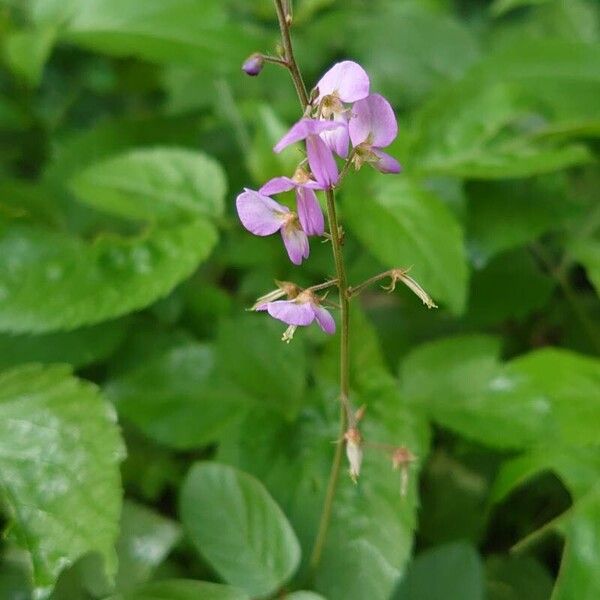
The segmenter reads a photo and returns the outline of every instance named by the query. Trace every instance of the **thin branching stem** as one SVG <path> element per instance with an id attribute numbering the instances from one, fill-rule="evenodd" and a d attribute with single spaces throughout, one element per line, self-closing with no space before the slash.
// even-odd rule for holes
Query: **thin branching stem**
<path id="1" fill-rule="evenodd" d="M 341 317 L 340 338 L 340 411 L 339 436 L 331 468 L 322 511 L 320 517 L 317 534 L 309 560 L 310 576 L 313 576 L 320 562 L 328 532 L 336 490 L 342 462 L 344 445 L 342 441 L 347 425 L 347 415 L 349 403 L 349 302 L 348 287 L 342 249 L 342 234 L 338 222 L 333 188 L 326 190 L 328 224 L 335 265 Z M 285 62 L 292 78 L 304 114 L 309 106 L 309 98 L 302 76 L 295 60 L 290 33 L 290 23 L 286 16 L 282 0 L 274 0 L 280 28 Z"/>

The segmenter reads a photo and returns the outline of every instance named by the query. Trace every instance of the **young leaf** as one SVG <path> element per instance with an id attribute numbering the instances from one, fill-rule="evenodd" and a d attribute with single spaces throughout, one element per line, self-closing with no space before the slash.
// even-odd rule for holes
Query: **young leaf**
<path id="1" fill-rule="evenodd" d="M 225 581 L 243 589 L 255 597 L 266 597 L 278 590 L 293 574 L 300 562 L 300 547 L 295 534 L 284 514 L 259 481 L 252 477 L 231 467 L 214 463 L 195 463 L 182 486 L 180 502 L 182 520 L 187 534 L 202 555 Z"/>
<path id="2" fill-rule="evenodd" d="M 34 583 L 40 598 L 48 593 L 63 569 L 85 554 L 95 551 L 102 556 L 109 579 L 115 576 L 116 556 L 113 547 L 117 536 L 121 502 L 119 464 L 125 454 L 112 408 L 102 400 L 95 387 L 71 376 L 69 367 L 29 365 L 13 369 L 0 375 L 0 492 L 7 507 L 11 525 L 9 535 L 29 553 Z"/>

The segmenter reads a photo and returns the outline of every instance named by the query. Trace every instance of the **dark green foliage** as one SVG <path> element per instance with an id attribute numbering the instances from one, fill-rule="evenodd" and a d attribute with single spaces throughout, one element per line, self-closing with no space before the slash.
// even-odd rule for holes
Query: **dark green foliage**
<path id="1" fill-rule="evenodd" d="M 270 149 L 300 112 L 286 71 L 268 64 L 258 78 L 244 78 L 240 65 L 251 52 L 274 52 L 278 37 L 271 0 L 0 0 L 0 505 L 5 533 L 0 542 L 0 598 L 8 600 L 248 600 L 256 597 L 319 600 L 595 600 L 600 597 L 600 208 L 600 5 L 592 0 L 294 0 L 294 38 L 300 65 L 310 86 L 335 61 L 348 57 L 365 65 L 375 90 L 388 96 L 396 108 L 401 132 L 389 150 L 405 167 L 398 177 L 349 172 L 338 200 L 350 285 L 390 268 L 405 267 L 440 306 L 430 311 L 401 283 L 391 295 L 373 286 L 352 303 L 350 377 L 352 403 L 367 406 L 361 431 L 369 442 L 357 486 L 342 472 L 321 564 L 313 574 L 308 569 L 338 431 L 338 342 L 314 328 L 299 329 L 290 346 L 279 341 L 285 326 L 263 314 L 244 312 L 279 279 L 312 286 L 334 276 L 329 244 L 312 241 L 310 261 L 300 270 L 289 264 L 278 239 L 255 239 L 242 233 L 233 204 L 238 191 L 292 171 L 302 156 L 295 147 L 275 156 Z M 402 497 L 400 472 L 392 470 L 389 447 L 407 446 L 415 456 Z"/>

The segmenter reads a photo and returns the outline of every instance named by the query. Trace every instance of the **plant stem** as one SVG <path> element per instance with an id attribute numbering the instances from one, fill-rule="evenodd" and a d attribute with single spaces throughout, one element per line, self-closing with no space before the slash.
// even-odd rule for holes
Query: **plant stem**
<path id="1" fill-rule="evenodd" d="M 349 391 L 349 300 L 347 280 L 341 245 L 341 237 L 337 217 L 333 190 L 329 189 L 326 192 L 328 221 L 338 282 L 339 297 L 341 314 L 340 363 L 340 427 L 338 439 L 329 477 L 324 503 L 320 518 L 318 530 L 309 561 L 309 567 L 311 574 L 315 572 L 319 564 L 322 554 L 331 517 L 333 502 L 342 461 L 344 444 L 342 440 L 347 427 L 347 415 Z"/>
<path id="2" fill-rule="evenodd" d="M 309 100 L 305 85 L 295 60 L 288 23 L 283 5 L 281 0 L 274 0 L 274 2 L 278 18 L 285 58 L 288 69 L 291 75 L 303 110 L 308 106 Z"/>
<path id="3" fill-rule="evenodd" d="M 341 314 L 340 353 L 340 409 L 339 436 L 331 468 L 317 533 L 309 561 L 310 576 L 313 576 L 320 562 L 330 522 L 335 494 L 344 450 L 343 437 L 346 430 L 349 401 L 349 299 L 347 280 L 342 250 L 342 238 L 337 216 L 333 189 L 326 189 L 326 193 L 328 222 L 335 264 Z M 282 0 L 274 0 L 280 28 L 285 60 L 304 113 L 309 105 L 309 99 L 303 79 L 295 59 L 289 30 L 290 24 L 286 18 Z"/>
<path id="4" fill-rule="evenodd" d="M 369 278 L 363 282 L 359 284 L 348 289 L 348 293 L 350 298 L 354 296 L 359 294 L 365 288 L 386 278 L 391 277 L 394 270 L 389 270 Z"/>

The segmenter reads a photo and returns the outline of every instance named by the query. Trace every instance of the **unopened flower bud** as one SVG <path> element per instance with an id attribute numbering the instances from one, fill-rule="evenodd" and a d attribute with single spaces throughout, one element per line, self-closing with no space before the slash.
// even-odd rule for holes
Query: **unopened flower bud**
<path id="1" fill-rule="evenodd" d="M 354 483 L 357 482 L 359 475 L 363 456 L 362 445 L 362 437 L 357 427 L 350 427 L 343 436 L 346 442 L 346 453 L 349 464 L 349 474 Z"/>
<path id="2" fill-rule="evenodd" d="M 246 59 L 242 66 L 242 70 L 249 76 L 256 76 L 260 74 L 264 65 L 264 59 L 262 55 L 258 53 L 254 53 Z"/>

